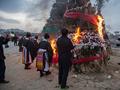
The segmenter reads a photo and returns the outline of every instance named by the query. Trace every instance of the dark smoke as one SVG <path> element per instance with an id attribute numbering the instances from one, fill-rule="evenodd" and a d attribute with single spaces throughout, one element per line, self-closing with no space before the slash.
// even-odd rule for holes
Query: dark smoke
<path id="1" fill-rule="evenodd" d="M 97 5 L 97 9 L 100 11 L 101 11 L 105 4 L 105 3 L 111 1 L 109 0 L 96 0 Z"/>
<path id="2" fill-rule="evenodd" d="M 33 20 L 27 21 L 26 22 L 25 27 L 33 31 L 35 30 L 36 31 L 41 30 L 42 27 L 45 22 L 46 24 L 46 21 L 48 18 L 49 13 L 50 9 L 51 6 L 52 8 L 52 3 L 50 3 L 54 0 L 31 0 L 33 1 L 28 3 L 30 4 L 27 6 L 29 8 L 24 12 L 27 12 L 27 17 Z"/>
<path id="3" fill-rule="evenodd" d="M 49 8 L 49 5 L 51 0 L 36 0 L 38 1 L 36 5 L 36 7 L 40 7 L 42 9 L 40 10 L 45 10 Z"/>
<path id="4" fill-rule="evenodd" d="M 39 19 L 44 18 L 42 17 L 41 16 L 42 13 L 42 16 L 46 17 L 50 8 L 50 5 L 52 0 L 35 0 L 33 4 L 32 2 L 31 4 L 28 10 L 27 10 L 29 14 L 28 16 L 31 17 L 35 17 L 36 20 L 36 18 Z"/>

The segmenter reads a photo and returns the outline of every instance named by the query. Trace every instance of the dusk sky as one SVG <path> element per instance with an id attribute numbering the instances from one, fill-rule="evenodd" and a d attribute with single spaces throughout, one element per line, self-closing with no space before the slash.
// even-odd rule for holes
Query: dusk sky
<path id="1" fill-rule="evenodd" d="M 6 28 L 4 29 L 11 28 L 17 28 L 33 32 L 40 32 L 45 24 L 46 23 L 46 19 L 49 17 L 50 11 L 55 0 L 0 0 L 0 28 Z M 119 30 L 120 28 L 120 17 L 119 19 L 120 11 L 119 12 L 120 4 L 120 0 L 110 0 L 109 4 L 108 2 L 103 9 L 103 12 L 102 12 L 104 16 L 106 24 L 111 26 L 111 29 L 114 30 Z M 91 0 L 93 1 L 95 0 Z"/>

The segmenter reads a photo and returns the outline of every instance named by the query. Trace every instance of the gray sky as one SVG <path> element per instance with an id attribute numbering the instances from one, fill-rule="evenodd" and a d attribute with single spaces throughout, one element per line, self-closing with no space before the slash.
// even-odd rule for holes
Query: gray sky
<path id="1" fill-rule="evenodd" d="M 46 20 L 49 16 L 50 11 L 52 7 L 52 5 L 55 0 L 0 0 L 0 28 L 6 28 L 4 29 L 11 28 L 17 28 L 33 32 L 40 32 L 45 24 L 46 22 Z M 112 30 L 116 30 L 120 29 L 120 17 L 119 19 L 120 11 L 119 12 L 120 4 L 120 0 L 111 0 L 110 2 L 106 4 L 106 5 L 103 9 L 103 13 L 105 20 L 105 21 L 108 27 L 110 25 Z M 93 1 L 95 0 L 91 0 Z"/>
<path id="2" fill-rule="evenodd" d="M 111 30 L 114 31 L 120 31 L 120 9 L 119 11 L 120 7 L 120 0 L 110 0 L 110 2 L 106 4 L 107 5 L 103 8 L 103 12 L 102 12 L 104 16 L 106 24 L 111 27 Z"/>
<path id="3" fill-rule="evenodd" d="M 27 31 L 36 32 L 40 32 L 45 24 L 47 19 L 49 16 L 50 10 L 52 6 L 52 4 L 54 0 L 0 0 L 0 28 L 6 28 L 4 29 L 11 28 L 17 28 L 22 29 Z"/>

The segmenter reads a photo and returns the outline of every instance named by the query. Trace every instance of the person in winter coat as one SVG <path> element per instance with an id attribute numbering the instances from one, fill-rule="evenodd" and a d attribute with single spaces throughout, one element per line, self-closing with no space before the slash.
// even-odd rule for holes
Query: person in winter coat
<path id="1" fill-rule="evenodd" d="M 3 48 L 3 44 L 7 44 L 6 43 L 5 39 L 6 40 L 4 37 L 0 36 L 0 83 L 9 83 L 9 81 L 6 81 L 5 78 L 5 69 L 6 71 L 5 61 L 4 61 L 6 57 L 5 57 Z"/>
<path id="2" fill-rule="evenodd" d="M 45 33 L 44 36 L 43 40 L 39 43 L 39 49 L 43 49 L 47 51 L 43 54 L 43 67 L 44 65 L 43 70 L 40 70 L 40 75 L 41 77 L 45 74 L 42 73 L 45 72 L 47 76 L 48 75 L 52 73 L 49 71 L 49 67 L 51 66 L 52 61 L 53 51 L 51 46 L 49 42 L 48 41 L 50 37 L 49 34 Z"/>
<path id="3" fill-rule="evenodd" d="M 70 39 L 67 37 L 68 33 L 68 30 L 64 28 L 64 29 L 61 30 L 61 32 L 62 36 L 58 38 L 57 43 L 58 52 L 58 56 L 59 70 L 59 79 L 58 77 L 59 81 L 58 79 L 59 83 L 60 87 L 61 85 L 61 89 L 63 89 L 70 88 L 66 85 L 69 69 L 70 71 L 71 63 L 72 55 L 71 50 L 74 48 L 72 43 Z"/>

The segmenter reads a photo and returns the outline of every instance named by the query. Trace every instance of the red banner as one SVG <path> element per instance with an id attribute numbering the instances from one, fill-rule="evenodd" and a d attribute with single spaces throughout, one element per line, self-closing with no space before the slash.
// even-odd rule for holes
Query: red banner
<path id="1" fill-rule="evenodd" d="M 82 63 L 89 62 L 97 60 L 102 60 L 103 56 L 102 58 L 102 55 L 98 56 L 94 56 L 83 58 L 77 60 L 73 60 L 72 64 L 73 63 L 74 64 L 78 64 Z"/>
<path id="2" fill-rule="evenodd" d="M 53 54 L 52 62 L 53 64 L 57 64 L 58 62 L 58 55 L 56 53 L 54 56 Z"/>
<path id="3" fill-rule="evenodd" d="M 73 60 L 72 64 L 78 64 L 82 63 L 89 62 L 97 60 L 102 60 L 103 59 L 103 55 L 99 55 L 101 56 L 94 56 L 82 58 L 77 60 Z M 53 58 L 52 64 L 53 62 L 53 64 L 57 64 L 58 62 L 58 55 L 54 55 Z"/>
<path id="4" fill-rule="evenodd" d="M 72 64 L 78 64 L 82 63 L 91 62 L 97 60 L 98 61 L 99 60 L 103 60 L 103 58 L 105 58 L 109 55 L 107 54 L 101 53 L 103 54 L 101 54 L 98 56 L 94 56 L 82 58 L 75 60 L 72 61 Z M 57 64 L 58 62 L 58 55 L 56 54 L 57 55 L 53 55 L 53 59 L 52 62 L 53 64 Z"/>
<path id="5" fill-rule="evenodd" d="M 64 16 L 65 18 L 78 19 L 80 18 L 84 20 L 85 21 L 89 22 L 95 25 L 97 25 L 98 20 L 97 22 L 97 16 L 95 15 L 91 15 L 78 12 L 73 12 L 75 11 L 71 12 L 65 12 Z"/>

